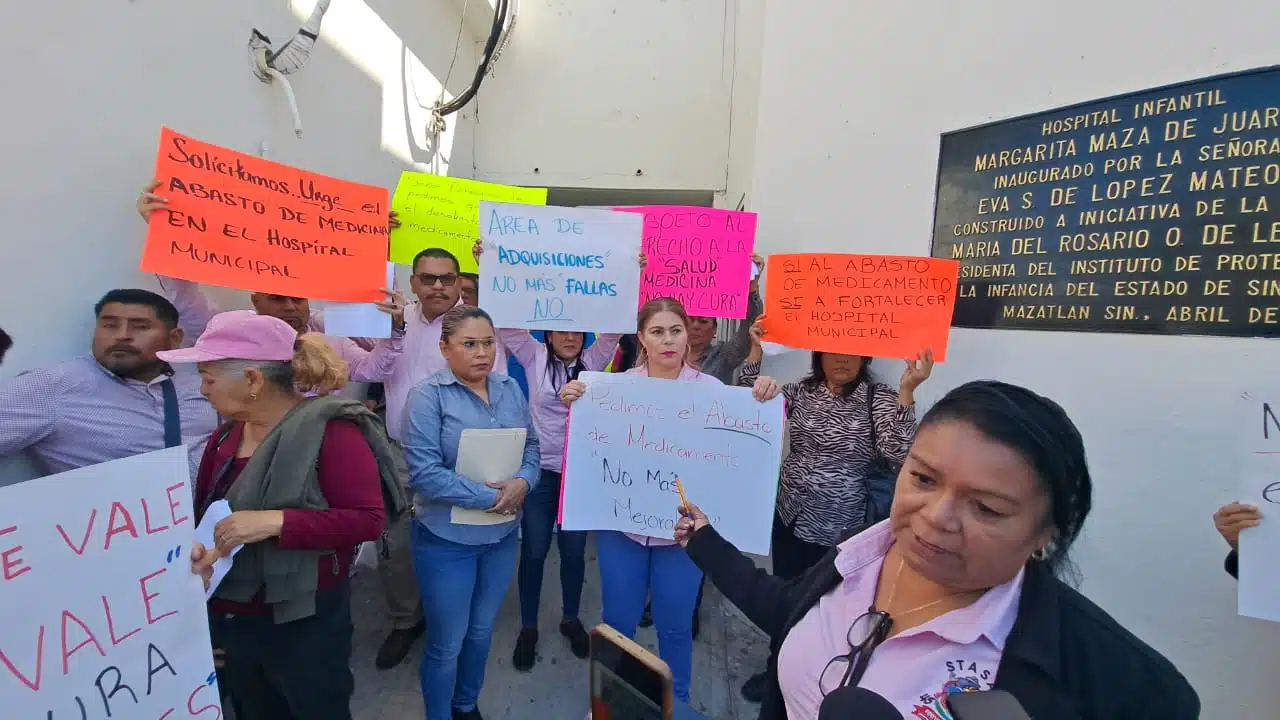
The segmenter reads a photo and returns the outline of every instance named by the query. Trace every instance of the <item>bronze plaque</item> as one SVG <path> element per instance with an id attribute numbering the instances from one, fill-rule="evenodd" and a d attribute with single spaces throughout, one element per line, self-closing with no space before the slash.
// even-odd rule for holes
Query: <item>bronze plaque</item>
<path id="1" fill-rule="evenodd" d="M 1280 337 L 1280 68 L 1267 68 L 1159 88 L 944 134 L 941 143 L 932 254 L 962 262 L 954 327 L 1265 337 Z"/>

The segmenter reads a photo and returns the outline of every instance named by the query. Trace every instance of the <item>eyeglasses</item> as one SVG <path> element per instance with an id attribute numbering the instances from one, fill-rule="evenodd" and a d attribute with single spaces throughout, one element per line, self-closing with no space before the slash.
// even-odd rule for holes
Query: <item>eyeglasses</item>
<path id="1" fill-rule="evenodd" d="M 489 350 L 495 347 L 496 343 L 495 339 L 491 338 L 483 339 L 468 339 L 459 342 L 466 351 L 473 352 L 479 349 Z"/>
<path id="2" fill-rule="evenodd" d="M 427 287 L 431 287 L 438 283 L 444 287 L 449 287 L 454 285 L 457 281 L 459 276 L 455 274 L 438 275 L 426 273 L 419 273 L 414 276 L 420 284 Z"/>
<path id="3" fill-rule="evenodd" d="M 851 625 L 847 634 L 847 641 L 851 652 L 832 658 L 826 665 L 819 679 L 819 686 L 824 698 L 840 688 L 858 686 L 867 668 L 872 652 L 888 637 L 893 621 L 888 613 L 872 609 L 857 618 Z"/>

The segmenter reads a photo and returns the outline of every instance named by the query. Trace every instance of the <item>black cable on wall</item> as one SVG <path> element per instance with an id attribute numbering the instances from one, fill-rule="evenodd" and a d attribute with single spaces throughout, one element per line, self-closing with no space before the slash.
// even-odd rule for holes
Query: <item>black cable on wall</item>
<path id="1" fill-rule="evenodd" d="M 471 101 L 477 93 L 488 70 L 503 30 L 507 21 L 509 10 L 509 0 L 499 0 L 495 10 L 494 17 L 481 59 L 472 82 L 464 91 L 436 109 L 438 116 L 442 118 L 461 109 Z"/>

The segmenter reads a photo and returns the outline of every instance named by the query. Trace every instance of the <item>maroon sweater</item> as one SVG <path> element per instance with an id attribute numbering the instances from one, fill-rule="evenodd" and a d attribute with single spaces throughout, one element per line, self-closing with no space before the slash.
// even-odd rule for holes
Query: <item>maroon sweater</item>
<path id="1" fill-rule="evenodd" d="M 280 535 L 275 541 L 282 550 L 332 550 L 334 554 L 320 557 L 318 589 L 334 587 L 346 579 L 357 547 L 362 542 L 377 539 L 384 528 L 385 514 L 380 477 L 375 457 L 356 424 L 343 420 L 328 422 L 322 442 L 318 464 L 318 484 L 330 508 L 323 510 L 283 509 L 283 523 Z M 225 495 L 250 458 L 235 457 L 243 435 L 243 423 L 236 423 L 219 444 L 220 431 L 211 436 L 196 477 L 196 507 L 201 508 Z M 263 590 L 249 604 L 242 604 L 214 598 L 210 603 L 210 611 L 250 615 L 266 615 L 271 611 L 263 600 Z M 228 468 L 219 483 L 215 475 L 223 467 Z"/>

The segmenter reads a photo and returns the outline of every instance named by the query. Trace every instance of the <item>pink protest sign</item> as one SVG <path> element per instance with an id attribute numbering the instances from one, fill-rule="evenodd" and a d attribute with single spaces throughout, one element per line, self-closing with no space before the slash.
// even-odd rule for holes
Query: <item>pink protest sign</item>
<path id="1" fill-rule="evenodd" d="M 746 313 L 757 219 L 756 213 L 696 207 L 666 206 L 614 208 L 614 210 L 644 213 L 643 249 L 648 261 L 641 275 L 640 305 L 656 297 L 672 297 L 681 301 L 690 315 L 744 320 Z"/>

